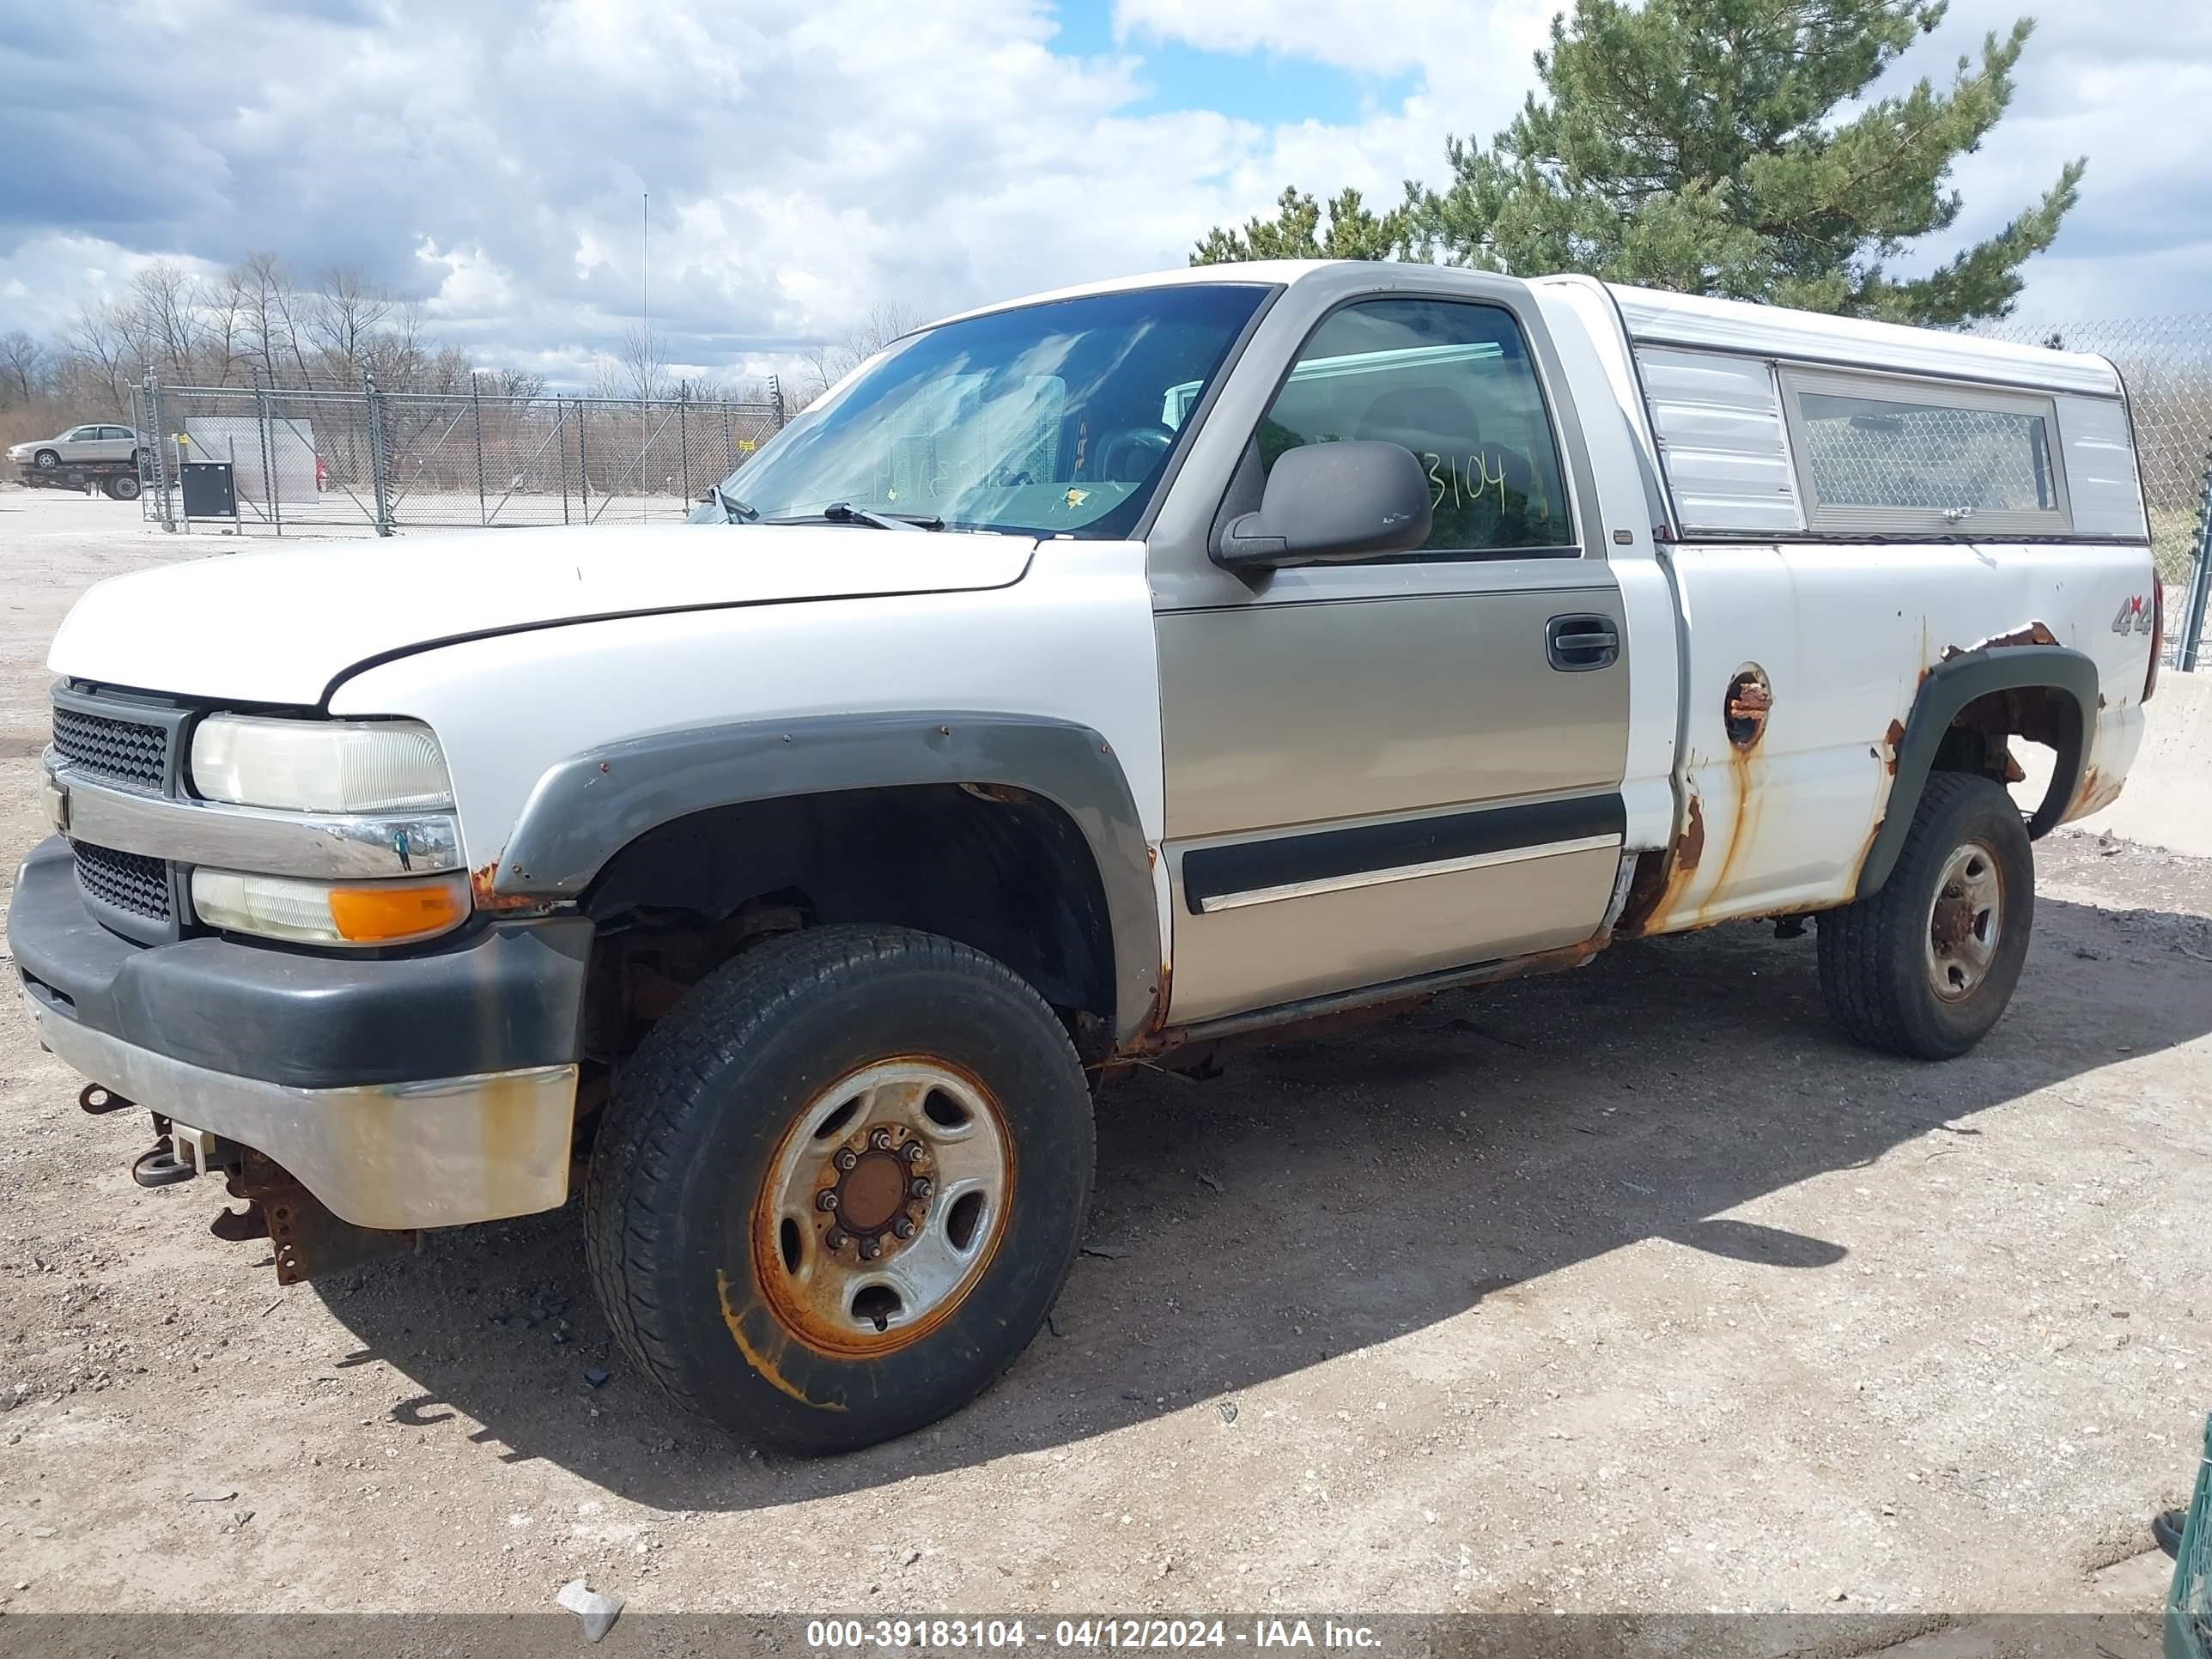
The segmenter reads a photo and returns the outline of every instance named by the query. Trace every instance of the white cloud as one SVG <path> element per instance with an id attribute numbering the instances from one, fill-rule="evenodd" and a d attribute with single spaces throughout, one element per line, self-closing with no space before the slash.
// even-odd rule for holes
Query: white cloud
<path id="1" fill-rule="evenodd" d="M 426 235 L 416 249 L 415 258 L 426 267 L 443 270 L 423 308 L 432 319 L 472 320 L 493 316 L 507 309 L 514 301 L 512 276 L 479 247 L 441 252 L 434 240 Z"/>
<path id="2" fill-rule="evenodd" d="M 27 237 L 10 249 L 0 240 L 0 299 L 10 302 L 0 313 L 0 331 L 19 326 L 43 335 L 63 331 L 83 307 L 124 296 L 137 272 L 164 257 L 172 258 L 202 276 L 212 276 L 219 268 L 214 264 L 177 256 L 173 250 L 131 248 L 101 237 L 60 232 L 46 232 Z"/>
<path id="3" fill-rule="evenodd" d="M 1407 175 L 1437 181 L 1446 131 L 1486 138 L 1518 106 L 1555 0 L 1115 0 L 1115 50 L 1081 58 L 1054 52 L 1058 21 L 1045 0 L 942 0 L 887 15 L 877 0 L 332 0 L 278 12 L 231 0 L 119 0 L 111 8 L 40 7 L 0 41 L 0 154 L 46 158 L 0 197 L 0 325 L 48 329 L 161 253 L 218 264 L 265 247 L 303 267 L 359 263 L 423 301 L 428 325 L 492 362 L 563 374 L 616 343 L 639 303 L 639 194 L 653 192 L 652 310 L 676 357 L 728 379 L 781 365 L 888 298 L 933 313 L 1092 276 L 1179 263 L 1208 226 L 1266 209 L 1285 182 L 1324 193 L 1352 183 L 1387 205 Z M 2130 313 L 2199 308 L 2212 263 L 2212 143 L 2195 118 L 2212 98 L 2212 11 L 2197 0 L 2140 0 L 2124 9 L 2051 14 L 2027 53 L 2016 111 L 1958 174 L 1967 204 L 1959 238 L 1984 234 L 2042 190 L 2068 155 L 2091 155 L 2083 203 L 2053 254 L 2036 263 L 2025 309 Z M 1356 119 L 1267 122 L 1149 102 L 1144 53 L 1167 46 L 1314 60 L 1370 79 L 1370 95 Z M 1906 66 L 1942 78 L 1986 28 L 2007 26 L 2021 0 L 1955 0 L 1950 21 Z M 119 95 L 110 66 L 118 35 L 164 69 Z"/>

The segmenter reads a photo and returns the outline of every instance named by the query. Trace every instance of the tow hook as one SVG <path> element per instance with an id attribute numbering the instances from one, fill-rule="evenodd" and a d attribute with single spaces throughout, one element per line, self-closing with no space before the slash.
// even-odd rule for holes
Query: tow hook
<path id="1" fill-rule="evenodd" d="M 136 1159 L 131 1168 L 131 1178 L 141 1187 L 149 1188 L 164 1187 L 195 1178 L 199 1172 L 191 1164 L 178 1158 L 172 1142 L 164 1139 Z"/>
<path id="2" fill-rule="evenodd" d="M 147 1188 L 167 1186 L 205 1174 L 235 1161 L 234 1149 L 212 1133 L 179 1123 L 163 1115 L 153 1114 L 156 1145 L 135 1160 L 131 1167 L 132 1179 L 139 1185 Z"/>
<path id="3" fill-rule="evenodd" d="M 137 1103 L 100 1085 L 87 1084 L 81 1092 L 77 1102 L 81 1109 L 89 1115 L 98 1115 L 132 1108 Z"/>

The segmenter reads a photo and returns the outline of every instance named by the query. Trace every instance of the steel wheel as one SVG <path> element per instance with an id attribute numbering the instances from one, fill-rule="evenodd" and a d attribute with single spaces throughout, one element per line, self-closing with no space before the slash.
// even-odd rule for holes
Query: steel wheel
<path id="1" fill-rule="evenodd" d="M 843 1452 L 914 1430 L 965 1405 L 1006 1370 L 1040 1328 L 1076 1257 L 1094 1164 L 1090 1093 L 1081 1063 L 1057 1012 L 1006 966 L 963 944 L 902 927 L 846 924 L 811 928 L 757 945 L 706 977 L 653 1029 L 623 1072 L 594 1144 L 586 1197 L 586 1254 L 609 1322 L 631 1363 L 684 1406 L 749 1439 L 811 1452 Z"/>
<path id="2" fill-rule="evenodd" d="M 1890 878 L 1876 892 L 1820 916 L 1820 981 L 1830 1013 L 1847 1034 L 1871 1048 L 1928 1060 L 1947 1060 L 1966 1053 L 1996 1025 L 2019 983 L 2032 938 L 2035 902 L 2033 851 L 2023 818 L 2005 787 L 1985 777 L 1952 772 L 1931 773 L 1913 809 L 1910 831 Z"/>
<path id="3" fill-rule="evenodd" d="M 1953 849 L 1942 867 L 1929 911 L 1925 945 L 1926 964 L 1932 990 L 1947 1002 L 1969 997 L 1981 984 L 1995 959 L 2002 935 L 2003 918 L 2003 883 L 1996 853 L 1978 841 L 1971 841 Z"/>
<path id="4" fill-rule="evenodd" d="M 938 1060 L 908 1056 L 863 1067 L 825 1089 L 799 1114 L 782 1139 L 756 1206 L 753 1229 L 756 1269 L 769 1310 L 793 1337 L 821 1353 L 862 1358 L 895 1352 L 920 1340 L 951 1314 L 984 1273 L 1003 1231 L 1015 1175 L 1011 1140 L 1000 1105 L 979 1080 Z"/>

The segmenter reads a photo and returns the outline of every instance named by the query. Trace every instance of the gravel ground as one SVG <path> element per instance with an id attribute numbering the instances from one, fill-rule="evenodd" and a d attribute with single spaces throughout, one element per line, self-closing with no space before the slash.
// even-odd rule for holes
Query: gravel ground
<path id="1" fill-rule="evenodd" d="M 1843 1045 L 1822 1018 L 1811 945 L 1746 927 L 1618 949 L 1580 972 L 1457 997 L 1364 1031 L 1244 1052 L 1212 1081 L 1146 1073 L 1101 1102 L 1099 1188 L 1086 1251 L 1048 1332 L 1000 1385 L 955 1419 L 898 1443 L 830 1462 L 757 1455 L 674 1413 L 627 1370 L 589 1297 L 575 1211 L 432 1237 L 420 1255 L 280 1291 L 262 1246 L 217 1243 L 206 1183 L 142 1193 L 125 1168 L 149 1139 L 142 1119 L 76 1113 L 76 1080 L 0 1011 L 0 1601 L 7 1609 L 545 1610 L 572 1577 L 626 1596 L 633 1611 L 1595 1610 L 2098 1611 L 2152 1606 L 2166 1576 L 2144 1523 L 2186 1495 L 2211 1386 L 2212 861 L 2064 834 L 2042 845 L 2036 943 L 2012 1014 L 1976 1054 L 1940 1067 L 1879 1059 Z M 0 873 L 40 835 L 32 787 L 44 726 L 44 644 L 75 594 L 105 574 L 238 544 L 161 537 L 126 504 L 0 493 Z"/>

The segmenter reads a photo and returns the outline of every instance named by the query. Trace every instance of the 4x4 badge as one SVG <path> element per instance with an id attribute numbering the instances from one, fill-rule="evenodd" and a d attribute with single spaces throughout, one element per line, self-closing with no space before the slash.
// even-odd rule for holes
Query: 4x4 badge
<path id="1" fill-rule="evenodd" d="M 2124 601 L 2112 623 L 2112 632 L 2121 635 L 2134 633 L 2149 634 L 2154 629 L 2154 610 L 2142 595 L 2134 595 Z"/>

